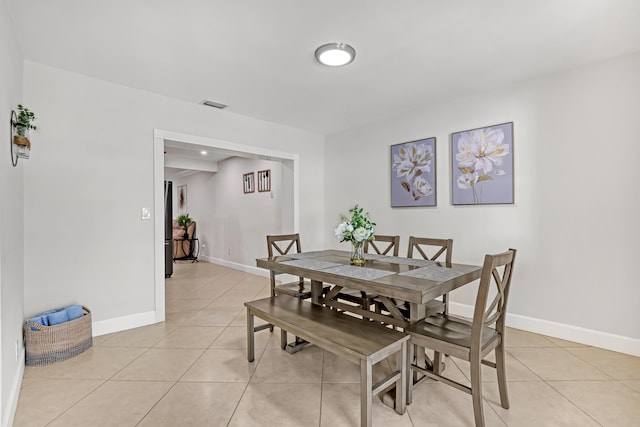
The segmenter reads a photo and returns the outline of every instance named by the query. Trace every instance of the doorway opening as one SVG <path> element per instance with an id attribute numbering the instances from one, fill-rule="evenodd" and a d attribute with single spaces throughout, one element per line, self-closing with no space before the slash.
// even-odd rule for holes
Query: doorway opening
<path id="1" fill-rule="evenodd" d="M 256 172 L 244 168 L 256 168 L 262 165 L 273 165 L 280 173 L 277 184 L 281 187 L 275 193 L 283 205 L 280 221 L 288 230 L 299 231 L 298 178 L 298 155 L 254 146 L 154 129 L 154 213 L 155 313 L 157 323 L 165 320 L 165 303 L 164 202 L 165 165 L 182 183 L 196 179 L 202 181 L 220 172 L 226 181 L 215 187 L 224 194 L 212 195 L 220 202 L 228 197 L 237 198 L 237 203 L 269 203 L 268 199 L 276 198 L 273 192 L 256 192 L 247 195 L 243 190 L 243 173 Z M 209 221 L 208 229 L 197 226 L 213 246 L 207 253 L 207 261 L 253 273 L 263 274 L 254 265 L 256 252 L 261 255 L 264 244 L 256 244 L 264 240 L 264 233 L 251 233 L 251 228 L 245 229 L 246 215 L 253 215 L 257 224 L 261 221 L 260 208 L 250 207 L 243 211 L 245 221 L 241 225 L 236 216 L 227 211 L 214 221 Z M 202 150 L 212 154 L 210 158 L 218 158 L 217 163 L 198 158 Z M 220 233 L 226 226 L 229 231 L 228 236 L 216 239 L 212 237 L 216 232 Z M 169 157 L 165 163 L 165 153 L 181 153 Z M 197 177 L 197 171 L 204 171 L 204 175 Z M 201 200 L 209 195 L 200 194 Z"/>

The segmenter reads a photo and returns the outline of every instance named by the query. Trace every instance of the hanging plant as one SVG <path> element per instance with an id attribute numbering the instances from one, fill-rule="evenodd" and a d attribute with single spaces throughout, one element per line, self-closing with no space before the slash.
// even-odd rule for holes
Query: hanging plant
<path id="1" fill-rule="evenodd" d="M 36 119 L 35 114 L 26 107 L 25 107 L 19 103 L 18 108 L 19 112 L 17 116 L 16 125 L 16 133 L 21 136 L 26 137 L 29 130 L 36 130 L 37 126 L 33 125 L 32 122 Z"/>

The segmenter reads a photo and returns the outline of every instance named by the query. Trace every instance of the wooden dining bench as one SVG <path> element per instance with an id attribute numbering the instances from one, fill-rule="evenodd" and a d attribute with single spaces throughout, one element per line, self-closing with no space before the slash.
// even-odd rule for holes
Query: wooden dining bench
<path id="1" fill-rule="evenodd" d="M 247 314 L 248 360 L 253 363 L 255 350 L 254 343 L 254 316 L 258 317 L 328 351 L 360 365 L 361 426 L 372 427 L 372 410 L 373 396 L 395 384 L 396 388 L 396 396 L 395 409 L 397 413 L 404 414 L 406 406 L 407 356 L 408 335 L 385 327 L 379 324 L 362 320 L 323 306 L 313 304 L 285 294 L 275 296 L 245 303 Z M 395 354 L 398 358 L 396 370 L 386 378 L 374 385 L 372 375 L 372 368 L 374 364 Z"/>

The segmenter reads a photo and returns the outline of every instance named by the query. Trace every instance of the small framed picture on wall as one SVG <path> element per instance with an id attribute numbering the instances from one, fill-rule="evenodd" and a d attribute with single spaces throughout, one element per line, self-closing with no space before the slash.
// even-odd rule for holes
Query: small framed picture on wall
<path id="1" fill-rule="evenodd" d="M 255 190 L 255 184 L 254 180 L 255 176 L 254 172 L 249 172 L 251 173 L 247 173 L 243 174 L 243 185 L 244 193 L 253 193 Z"/>
<path id="2" fill-rule="evenodd" d="M 181 213 L 186 213 L 187 211 L 187 185 L 182 185 L 178 187 L 177 202 L 178 212 Z"/>
<path id="3" fill-rule="evenodd" d="M 262 170 L 257 172 L 257 178 L 258 192 L 267 192 L 271 190 L 271 170 Z"/>

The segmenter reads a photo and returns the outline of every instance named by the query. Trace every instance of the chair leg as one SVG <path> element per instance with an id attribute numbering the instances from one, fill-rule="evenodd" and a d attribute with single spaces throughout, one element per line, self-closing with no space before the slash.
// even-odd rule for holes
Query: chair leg
<path id="1" fill-rule="evenodd" d="M 442 372 L 444 365 L 444 359 L 445 355 L 443 353 L 439 352 L 434 352 L 433 369 L 433 373 L 440 375 Z"/>
<path id="2" fill-rule="evenodd" d="M 247 309 L 247 354 L 249 362 L 253 362 L 255 359 L 254 334 L 254 317 L 252 313 Z"/>
<path id="3" fill-rule="evenodd" d="M 507 386 L 506 377 L 506 365 L 504 347 L 504 343 L 502 343 L 495 349 L 496 367 L 501 404 L 501 406 L 506 409 L 509 409 L 510 404 L 509 403 Z"/>
<path id="4" fill-rule="evenodd" d="M 483 406 L 482 391 L 481 366 L 480 356 L 477 353 L 476 355 L 472 355 L 470 363 L 471 388 L 475 423 L 476 427 L 484 427 L 485 423 L 484 422 Z"/>
<path id="5" fill-rule="evenodd" d="M 449 313 L 449 302 L 448 293 L 442 295 L 442 300 L 444 304 L 444 313 L 442 314 L 448 315 Z"/>
<path id="6" fill-rule="evenodd" d="M 272 271 L 270 271 L 270 280 L 271 296 L 274 297 L 276 296 L 275 285 L 275 273 Z M 269 328 L 271 333 L 273 333 L 274 329 L 274 327 L 272 324 Z"/>

